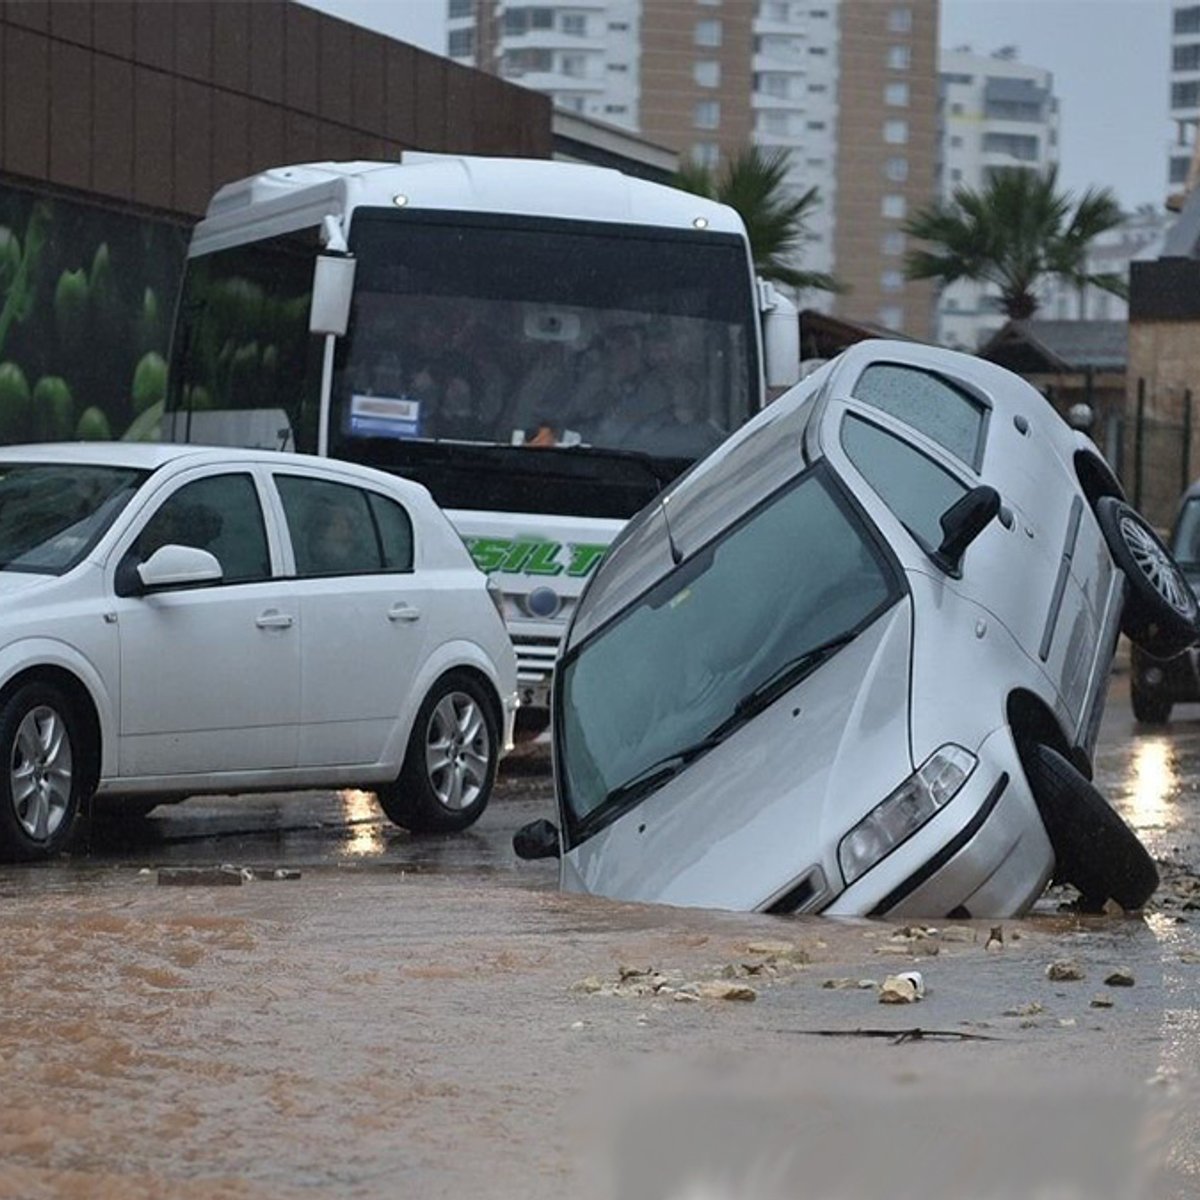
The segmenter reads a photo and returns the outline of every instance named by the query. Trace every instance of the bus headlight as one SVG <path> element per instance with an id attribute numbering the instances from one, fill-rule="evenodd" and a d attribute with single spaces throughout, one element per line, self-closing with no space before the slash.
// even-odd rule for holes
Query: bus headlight
<path id="1" fill-rule="evenodd" d="M 839 844 L 839 863 L 846 885 L 851 884 L 920 828 L 954 797 L 977 765 L 977 758 L 963 747 L 948 744 L 935 751 L 921 767 L 852 829 Z"/>

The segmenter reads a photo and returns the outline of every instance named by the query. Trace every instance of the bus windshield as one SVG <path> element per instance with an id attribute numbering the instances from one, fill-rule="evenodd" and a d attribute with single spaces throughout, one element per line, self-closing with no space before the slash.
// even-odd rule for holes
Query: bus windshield
<path id="1" fill-rule="evenodd" d="M 354 213 L 349 242 L 357 260 L 356 292 L 348 335 L 338 343 L 329 426 L 330 453 L 363 461 L 396 462 L 397 443 L 409 443 L 404 457 L 421 456 L 415 442 L 592 449 L 690 461 L 706 454 L 755 410 L 759 388 L 752 283 L 745 243 L 734 235 L 528 218 L 361 209 Z"/>

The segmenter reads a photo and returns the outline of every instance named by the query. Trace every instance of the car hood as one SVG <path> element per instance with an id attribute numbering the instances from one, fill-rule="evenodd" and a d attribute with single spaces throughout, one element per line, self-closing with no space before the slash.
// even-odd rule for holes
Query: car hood
<path id="1" fill-rule="evenodd" d="M 907 596 L 834 657 L 721 744 L 613 824 L 569 852 L 563 862 L 563 887 L 622 899 L 746 911 L 767 907 L 813 866 L 820 864 L 832 895 L 842 889 L 836 856 L 839 839 L 913 771 L 909 737 L 911 602 Z"/>

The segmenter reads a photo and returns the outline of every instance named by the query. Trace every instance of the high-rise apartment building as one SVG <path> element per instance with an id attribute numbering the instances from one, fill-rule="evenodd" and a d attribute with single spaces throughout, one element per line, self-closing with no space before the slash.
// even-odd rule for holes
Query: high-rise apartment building
<path id="1" fill-rule="evenodd" d="M 995 170 L 1012 168 L 1044 171 L 1058 162 L 1058 104 L 1054 95 L 1052 75 L 1048 71 L 1020 63 L 1011 47 L 990 56 L 977 56 L 965 48 L 941 53 L 941 159 L 939 170 L 943 200 L 951 200 L 955 188 L 981 189 Z M 942 290 L 938 305 L 937 340 L 950 347 L 972 350 L 1003 325 L 1006 318 L 993 301 L 998 291 L 993 286 L 962 280 Z"/>
<path id="2" fill-rule="evenodd" d="M 682 158 L 713 167 L 751 143 L 791 152 L 790 184 L 798 193 L 816 185 L 822 202 L 811 218 L 802 263 L 805 269 L 834 273 L 847 287 L 845 294 L 805 293 L 800 302 L 923 337 L 931 333 L 932 288 L 903 279 L 905 216 L 936 195 L 937 105 L 936 0 L 448 0 L 447 48 L 450 57 L 550 94 L 559 107 L 630 129 L 678 151 Z"/>
<path id="3" fill-rule="evenodd" d="M 1200 3 L 1175 0 L 1173 12 L 1170 82 L 1170 117 L 1175 130 L 1169 154 L 1168 181 L 1169 195 L 1181 195 L 1200 184 L 1200 149 L 1196 132 L 1200 126 Z"/>

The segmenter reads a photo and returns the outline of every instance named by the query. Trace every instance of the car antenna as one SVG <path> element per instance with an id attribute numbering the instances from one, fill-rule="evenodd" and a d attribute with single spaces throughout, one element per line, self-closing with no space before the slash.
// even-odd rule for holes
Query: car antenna
<path id="1" fill-rule="evenodd" d="M 660 507 L 664 521 L 670 553 L 674 565 L 678 566 L 683 561 L 683 557 L 674 540 L 667 510 L 667 497 L 660 496 Z"/>

